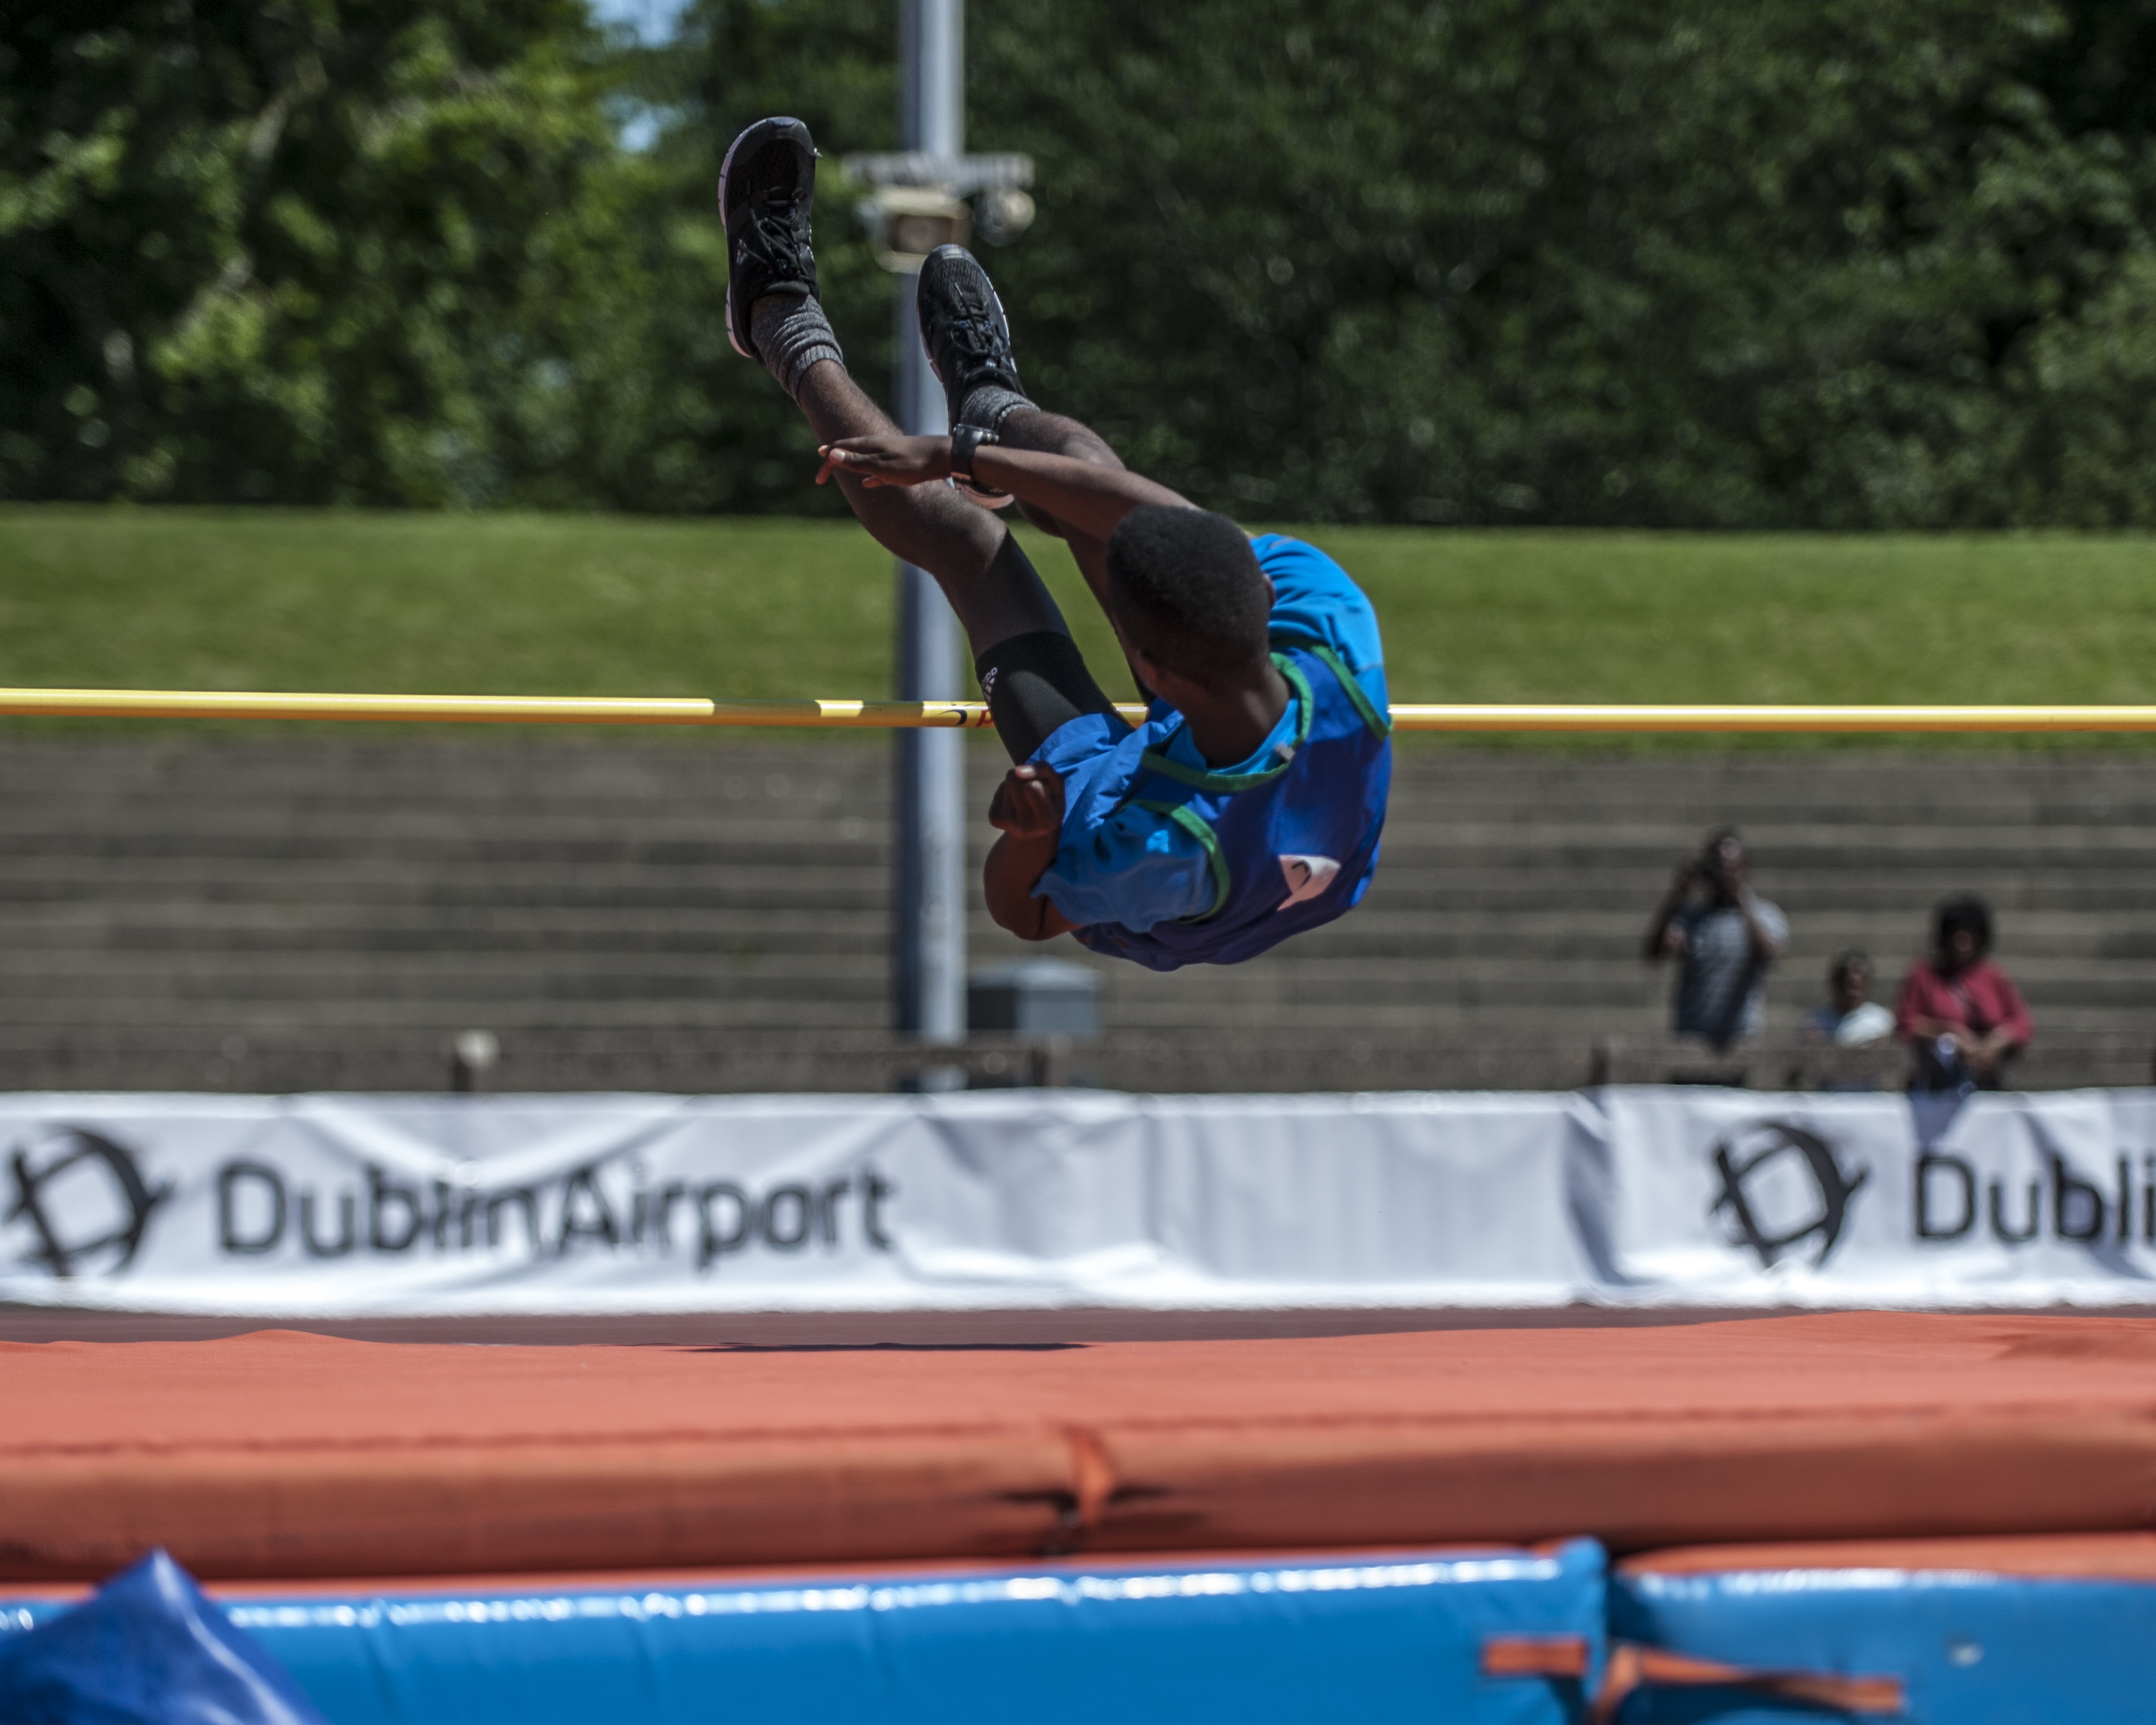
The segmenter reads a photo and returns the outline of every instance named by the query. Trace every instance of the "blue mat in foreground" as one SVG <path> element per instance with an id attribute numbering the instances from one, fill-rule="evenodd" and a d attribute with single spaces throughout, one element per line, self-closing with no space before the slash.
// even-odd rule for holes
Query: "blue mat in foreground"
<path id="1" fill-rule="evenodd" d="M 2156 1717 L 2156 1584 L 2140 1581 L 2002 1574 L 1970 1571 L 1805 1568 L 1681 1574 L 1620 1573 L 1612 1578 L 1610 1620 L 1614 1635 L 1684 1655 L 1763 1672 L 1810 1671 L 1873 1677 L 1900 1690 L 1900 1707 L 1876 1709 L 1916 1725 L 2138 1725 Z M 1676 1686 L 1650 1682 L 1629 1697 L 1617 1716 L 1620 1725 L 1790 1725 L 1804 1719 L 1847 1718 L 1853 1711 L 1727 1685 Z"/>
<path id="2" fill-rule="evenodd" d="M 800 1725 L 988 1725 L 1023 1717 L 1030 1725 L 1188 1725 L 1215 1720 L 1417 1722 L 1417 1725 L 1557 1725 L 1579 1717 L 1581 1685 L 1564 1678 L 1482 1676 L 1482 1645 L 1491 1635 L 1601 1640 L 1607 1577 L 1599 1547 L 1578 1541 L 1550 1555 L 1439 1553 L 1204 1563 L 1078 1563 L 774 1584 L 706 1583 L 620 1589 L 532 1585 L 454 1594 L 412 1584 L 395 1592 L 254 1595 L 228 1604 L 228 1615 L 290 1672 L 335 1725 L 585 1725 L 599 1719 L 672 1725 L 724 1718 Z M 0 1611 L 19 1628 L 56 1616 L 58 1607 Z"/>
<path id="3" fill-rule="evenodd" d="M 324 1725 L 321 1717 L 290 1681 L 165 1553 L 158 1550 L 112 1579 L 81 1606 L 54 1611 L 30 1633 L 0 1636 L 0 1720 L 9 1725 Z M 0 1625 L 28 1614 L 0 1611 Z"/>

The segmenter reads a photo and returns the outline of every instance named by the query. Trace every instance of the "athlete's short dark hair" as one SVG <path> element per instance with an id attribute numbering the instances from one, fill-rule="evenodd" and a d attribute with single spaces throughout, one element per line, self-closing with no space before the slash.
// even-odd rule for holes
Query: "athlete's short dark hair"
<path id="1" fill-rule="evenodd" d="M 1165 668 L 1207 686 L 1225 683 L 1264 659 L 1271 596 L 1247 535 L 1222 516 L 1191 508 L 1150 505 L 1132 510 L 1111 532 L 1105 548 L 1116 619 L 1128 642 Z"/>

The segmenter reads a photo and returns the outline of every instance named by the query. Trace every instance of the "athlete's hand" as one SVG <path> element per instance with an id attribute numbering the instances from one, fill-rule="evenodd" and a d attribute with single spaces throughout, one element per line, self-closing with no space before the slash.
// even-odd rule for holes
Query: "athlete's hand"
<path id="1" fill-rule="evenodd" d="M 1060 776 L 1047 766 L 1029 762 L 1012 768 L 997 790 L 988 818 L 993 827 L 1021 839 L 1040 839 L 1060 834 L 1064 814 L 1064 789 Z"/>
<path id="2" fill-rule="evenodd" d="M 1057 854 L 1065 802 L 1063 780 L 1052 768 L 1030 762 L 1013 768 L 998 788 L 989 814 L 990 822 L 1004 834 L 990 849 L 983 870 L 984 898 L 997 925 L 1029 941 L 1044 941 L 1075 927 L 1047 897 L 1036 896 L 1035 889 Z"/>
<path id="3" fill-rule="evenodd" d="M 836 473 L 857 476 L 865 486 L 910 486 L 945 480 L 952 473 L 948 437 L 883 434 L 845 439 L 819 449 L 821 462 L 816 483 L 825 484 Z"/>

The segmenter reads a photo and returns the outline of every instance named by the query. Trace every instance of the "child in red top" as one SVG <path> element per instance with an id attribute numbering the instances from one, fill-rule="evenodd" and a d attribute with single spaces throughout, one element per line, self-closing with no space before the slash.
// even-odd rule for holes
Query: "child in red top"
<path id="1" fill-rule="evenodd" d="M 2004 1062 L 2032 1040 L 2033 1026 L 2026 1005 L 2007 974 L 1988 958 L 1993 930 L 1988 907 L 1981 899 L 1970 896 L 1946 901 L 1936 912 L 1934 956 L 1913 963 L 1903 985 L 1896 1011 L 1897 1032 L 1911 1041 L 1917 1060 L 1912 1088 L 1926 1091 L 1999 1087 Z"/>

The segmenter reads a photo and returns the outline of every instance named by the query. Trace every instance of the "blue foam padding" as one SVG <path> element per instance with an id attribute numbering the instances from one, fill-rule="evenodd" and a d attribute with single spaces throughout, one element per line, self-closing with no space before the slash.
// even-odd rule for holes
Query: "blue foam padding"
<path id="1" fill-rule="evenodd" d="M 1619 1574 L 1611 1580 L 1612 1633 L 1731 1664 L 1898 1676 L 1907 1685 L 1907 1725 L 2140 1725 L 2156 1717 L 2156 1584 L 1958 1573 L 1820 1569 L 1691 1575 Z M 1794 1725 L 1795 1720 L 1847 1717 L 1726 1690 L 1641 1692 L 1621 1712 L 1621 1725 Z"/>
<path id="2" fill-rule="evenodd" d="M 12 1625 L 27 1633 L 0 1635 L 0 1720 L 9 1725 L 323 1725 L 320 1715 L 253 1638 L 235 1627 L 162 1550 L 131 1566 L 80 1605 L 51 1609 L 35 1626 L 19 1621 Z"/>
<path id="3" fill-rule="evenodd" d="M 1600 1548 L 1583 1540 L 1553 1555 L 1420 1555 L 1192 1563 L 1055 1565 L 806 1584 L 660 1586 L 632 1591 L 527 1588 L 457 1595 L 418 1593 L 252 1598 L 228 1607 L 234 1622 L 265 1645 L 336 1725 L 583 1725 L 599 1719 L 669 1725 L 725 1720 L 806 1725 L 1201 1725 L 1204 1721 L 1414 1721 L 1419 1725 L 1560 1725 L 1578 1717 L 1578 1685 L 1541 1679 L 1486 1679 L 1478 1668 L 1487 1634 L 1586 1636 L 1600 1660 L 1606 1566 Z M 16 1610 L 18 1622 L 50 1615 L 35 1607 Z"/>

